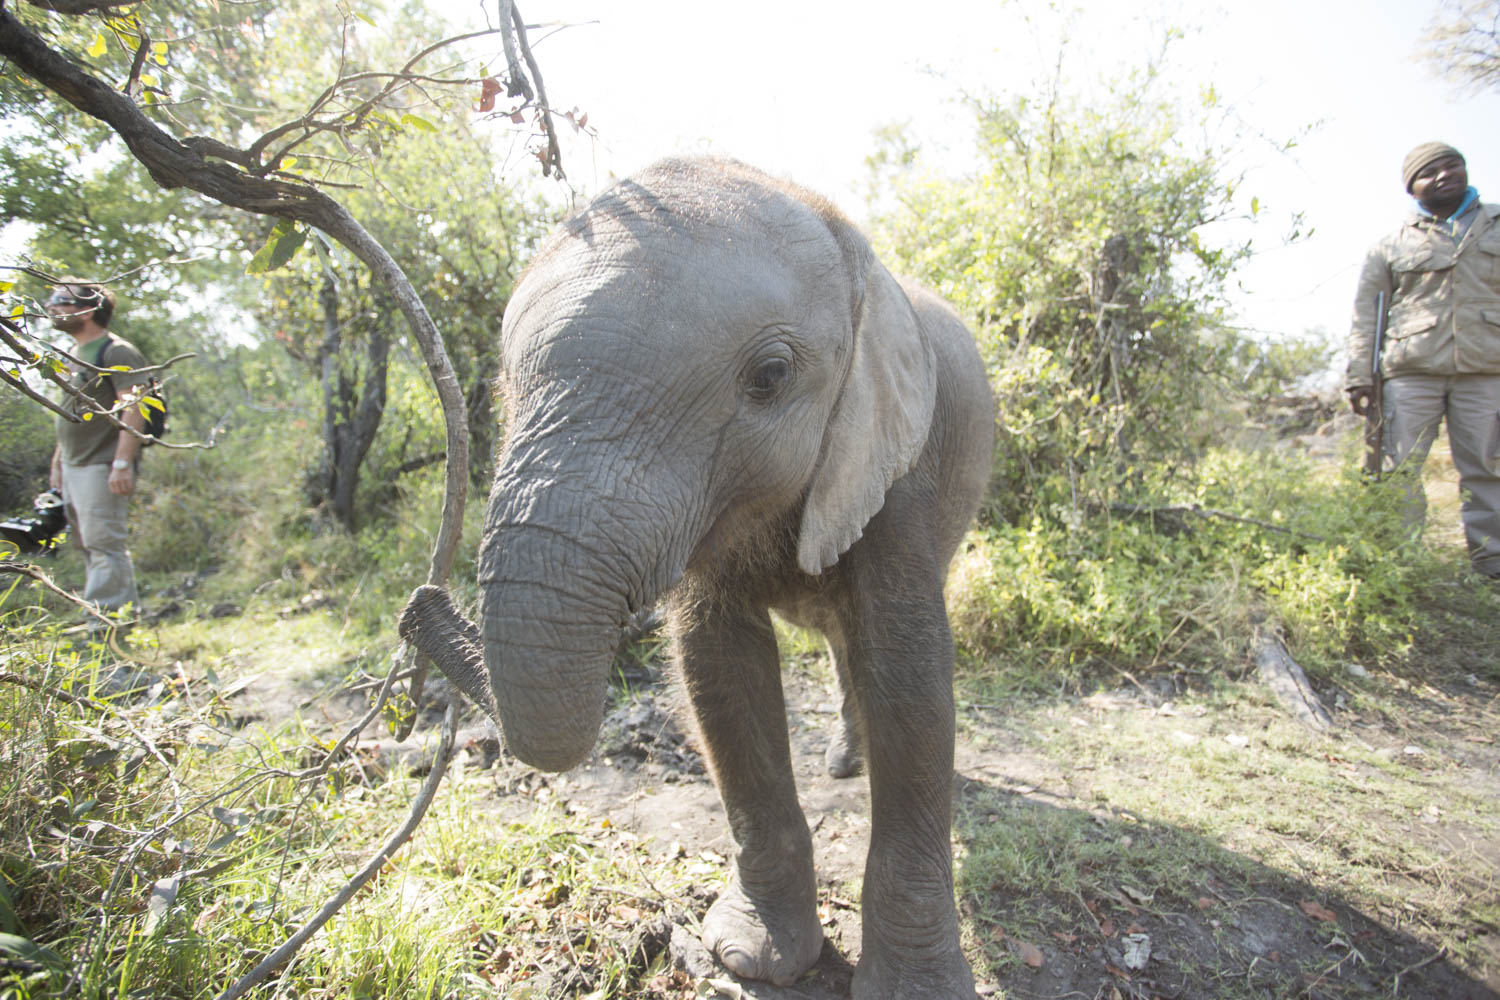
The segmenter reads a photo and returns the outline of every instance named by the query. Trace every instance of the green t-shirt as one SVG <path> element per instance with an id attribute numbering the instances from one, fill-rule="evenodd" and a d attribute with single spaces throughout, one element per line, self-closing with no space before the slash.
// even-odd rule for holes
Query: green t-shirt
<path id="1" fill-rule="evenodd" d="M 99 417 L 74 423 L 59 416 L 56 420 L 56 432 L 63 462 L 74 466 L 106 464 L 113 460 L 120 431 L 106 419 Z M 106 334 L 71 352 L 84 361 L 101 368 L 124 366 L 134 369 L 147 366 L 147 362 L 134 345 L 112 334 Z M 150 375 L 131 372 L 113 372 L 105 376 L 83 371 L 74 374 L 72 383 L 99 406 L 106 409 L 115 405 L 119 393 L 129 388 L 149 383 Z M 69 396 L 60 404 L 73 415 L 87 411 L 81 402 Z"/>

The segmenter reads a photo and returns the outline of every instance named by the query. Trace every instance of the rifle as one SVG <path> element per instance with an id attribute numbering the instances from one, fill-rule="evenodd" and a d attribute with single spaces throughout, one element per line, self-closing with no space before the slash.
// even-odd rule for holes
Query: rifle
<path id="1" fill-rule="evenodd" d="M 1377 297 L 1377 309 L 1371 368 L 1372 382 L 1372 393 L 1366 412 L 1364 473 L 1378 479 L 1383 469 L 1383 380 L 1381 370 L 1381 356 L 1386 323 L 1386 293 L 1382 290 Z"/>

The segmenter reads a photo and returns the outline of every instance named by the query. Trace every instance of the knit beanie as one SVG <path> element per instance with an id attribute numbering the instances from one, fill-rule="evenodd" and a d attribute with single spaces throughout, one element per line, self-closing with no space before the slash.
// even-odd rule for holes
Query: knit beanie
<path id="1" fill-rule="evenodd" d="M 1456 156 L 1463 160 L 1462 154 L 1452 146 L 1439 142 L 1427 142 L 1416 147 L 1407 154 L 1402 165 L 1402 174 L 1404 187 L 1410 194 L 1413 181 L 1418 173 L 1426 166 L 1436 160 L 1449 156 Z"/>

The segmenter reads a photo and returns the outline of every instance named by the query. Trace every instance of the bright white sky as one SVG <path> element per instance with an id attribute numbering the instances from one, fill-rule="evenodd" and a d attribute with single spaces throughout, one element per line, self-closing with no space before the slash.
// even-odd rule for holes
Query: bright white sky
<path id="1" fill-rule="evenodd" d="M 750 4 L 693 0 L 517 0 L 528 23 L 575 23 L 535 45 L 553 105 L 585 109 L 599 141 L 565 149 L 565 165 L 574 184 L 590 191 L 669 152 L 710 151 L 732 155 L 820 190 L 858 220 L 864 215 L 864 159 L 873 149 L 872 129 L 894 121 L 910 121 L 918 137 L 966 149 L 966 119 L 951 106 L 959 85 L 1001 93 L 1028 92 L 1030 82 L 1056 64 L 1060 19 L 1037 0 L 920 0 L 900 5 L 884 0 L 759 0 Z M 1288 139 L 1316 125 L 1287 156 L 1246 134 L 1244 201 L 1256 194 L 1269 221 L 1257 230 L 1264 251 L 1245 273 L 1241 313 L 1245 327 L 1275 335 L 1323 326 L 1343 338 L 1359 263 L 1369 243 L 1398 224 L 1411 203 L 1400 184 L 1400 162 L 1409 148 L 1433 138 L 1452 143 L 1466 154 L 1473 182 L 1488 201 L 1500 199 L 1500 95 L 1470 99 L 1434 77 L 1416 58 L 1418 41 L 1436 8 L 1435 0 L 1263 0 L 1227 5 L 1159 0 L 1083 0 L 1071 23 L 1063 75 L 1085 85 L 1145 60 L 1169 25 L 1188 29 L 1171 60 L 1185 100 L 1210 82 L 1252 129 L 1272 139 Z M 1279 246 L 1291 212 L 1301 210 L 1315 230 L 1311 239 L 1289 249 Z M 477 27 L 494 0 L 445 0 L 454 17 Z"/>
<path id="2" fill-rule="evenodd" d="M 599 139 L 573 142 L 563 153 L 572 184 L 587 193 L 668 153 L 710 151 L 732 155 L 823 192 L 857 220 L 864 216 L 865 157 L 874 149 L 873 129 L 906 121 L 927 149 L 946 146 L 959 168 L 968 145 L 967 119 L 951 102 L 960 86 L 1002 94 L 1032 92 L 1031 81 L 1053 70 L 1062 20 L 1040 0 L 861 0 L 757 0 L 747 3 L 677 0 L 517 0 L 528 22 L 575 26 L 532 35 L 553 105 L 586 110 Z M 1500 95 L 1467 98 L 1430 74 L 1414 57 L 1437 0 L 1262 0 L 1224 5 L 1187 0 L 1077 0 L 1063 64 L 1064 77 L 1085 87 L 1144 61 L 1170 25 L 1188 30 L 1172 57 L 1174 83 L 1188 102 L 1209 82 L 1246 122 L 1243 197 L 1258 196 L 1266 220 L 1255 237 L 1264 251 L 1243 274 L 1242 325 L 1272 336 L 1323 327 L 1343 337 L 1358 263 L 1370 242 L 1399 223 L 1411 202 L 1400 187 L 1399 164 L 1409 147 L 1437 137 L 1466 152 L 1473 182 L 1487 200 L 1500 200 Z M 495 0 L 432 0 L 463 26 L 482 27 Z M 1304 211 L 1315 235 L 1293 248 L 1279 245 L 1292 211 Z M 1275 154 L 1251 132 L 1278 140 L 1300 135 L 1315 126 L 1289 155 Z"/>

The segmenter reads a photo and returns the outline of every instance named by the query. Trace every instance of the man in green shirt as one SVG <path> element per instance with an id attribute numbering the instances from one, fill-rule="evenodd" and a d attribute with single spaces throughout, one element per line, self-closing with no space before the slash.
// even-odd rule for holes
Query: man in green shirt
<path id="1" fill-rule="evenodd" d="M 85 555 L 86 579 L 83 597 L 103 610 L 112 611 L 137 602 L 137 588 L 126 542 L 129 501 L 135 489 L 141 440 L 96 413 L 111 410 L 128 426 L 140 431 L 145 423 L 136 402 L 151 376 L 133 371 L 99 371 L 114 368 L 141 369 L 147 362 L 133 345 L 107 331 L 115 306 L 115 295 L 102 284 L 70 281 L 57 286 L 45 305 L 54 326 L 73 339 L 71 353 L 82 364 L 70 364 L 73 384 L 89 402 L 70 397 L 62 403 L 72 414 L 88 418 L 75 422 L 59 417 L 56 422 L 57 443 L 52 462 L 51 485 L 61 490 L 72 533 Z"/>

